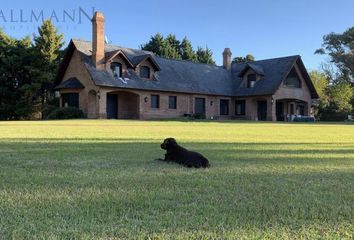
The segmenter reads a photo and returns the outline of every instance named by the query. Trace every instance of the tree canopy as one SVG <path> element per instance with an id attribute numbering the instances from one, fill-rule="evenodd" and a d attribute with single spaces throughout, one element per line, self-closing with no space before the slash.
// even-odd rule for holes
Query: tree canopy
<path id="1" fill-rule="evenodd" d="M 33 43 L 29 36 L 22 39 L 17 39 L 7 36 L 4 32 L 0 30 L 0 72 L 2 73 L 0 76 L 0 119 L 22 119 L 31 118 L 35 106 L 42 103 L 45 98 L 46 86 L 52 84 L 56 73 L 61 54 L 61 48 L 63 45 L 63 36 L 57 33 L 56 29 L 48 19 L 38 29 L 39 35 L 33 38 Z"/>
<path id="2" fill-rule="evenodd" d="M 330 58 L 330 63 L 335 66 L 334 72 L 335 70 L 337 74 L 336 77 L 332 77 L 331 81 L 340 81 L 353 82 L 354 80 L 354 26 L 344 32 L 338 34 L 333 32 L 324 36 L 323 41 L 322 48 L 316 50 L 315 53 L 318 54 L 327 54 Z M 328 67 L 326 70 L 329 71 Z"/>
<path id="3" fill-rule="evenodd" d="M 311 77 L 315 85 L 320 96 L 319 113 L 322 120 L 342 120 L 352 113 L 354 100 L 354 91 L 353 87 L 354 81 L 354 26 L 342 33 L 329 33 L 323 37 L 323 41 L 322 48 L 316 50 L 314 54 L 325 54 L 329 56 L 329 62 L 321 64 L 323 73 L 318 73 L 312 72 Z"/>
<path id="4" fill-rule="evenodd" d="M 186 60 L 201 63 L 211 64 L 215 64 L 213 57 L 212 51 L 207 47 L 206 48 L 198 47 L 196 52 L 194 50 L 192 44 L 186 37 L 182 39 L 182 41 L 178 40 L 175 35 L 169 34 L 165 39 L 159 32 L 150 38 L 149 42 L 145 43 L 146 44 L 141 45 L 141 49 L 144 50 L 150 51 L 159 56 L 164 57 L 171 59 L 182 60 Z"/>
<path id="5" fill-rule="evenodd" d="M 248 62 L 252 62 L 255 61 L 255 57 L 251 54 L 248 54 L 244 57 L 235 57 L 233 58 L 233 62 L 238 63 Z"/>

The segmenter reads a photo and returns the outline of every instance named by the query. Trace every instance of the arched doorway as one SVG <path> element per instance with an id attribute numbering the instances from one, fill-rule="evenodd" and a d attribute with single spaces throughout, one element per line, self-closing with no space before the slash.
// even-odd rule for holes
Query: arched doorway
<path id="1" fill-rule="evenodd" d="M 96 91 L 92 90 L 90 90 L 88 94 L 88 108 L 87 117 L 92 119 L 97 118 L 97 95 Z"/>
<path id="2" fill-rule="evenodd" d="M 140 96 L 137 94 L 131 92 L 125 91 L 115 91 L 107 94 L 107 102 L 106 100 L 107 106 L 106 105 L 107 113 L 107 118 L 116 119 L 139 119 L 139 106 Z"/>

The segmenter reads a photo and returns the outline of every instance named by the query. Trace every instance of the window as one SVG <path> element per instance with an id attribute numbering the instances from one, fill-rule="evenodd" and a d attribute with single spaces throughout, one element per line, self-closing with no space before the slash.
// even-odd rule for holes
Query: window
<path id="1" fill-rule="evenodd" d="M 141 66 L 140 69 L 140 77 L 145 78 L 150 78 L 150 68 L 146 66 Z"/>
<path id="2" fill-rule="evenodd" d="M 290 72 L 285 81 L 285 85 L 289 87 L 300 88 L 301 88 L 301 83 L 300 79 L 299 79 L 295 69 L 293 68 Z"/>
<path id="3" fill-rule="evenodd" d="M 151 95 L 151 108 L 159 108 L 159 95 Z"/>
<path id="4" fill-rule="evenodd" d="M 225 99 L 221 99 L 220 102 L 220 115 L 229 115 L 229 100 Z"/>
<path id="5" fill-rule="evenodd" d="M 247 88 L 253 88 L 256 82 L 256 74 L 249 74 L 247 77 Z"/>
<path id="6" fill-rule="evenodd" d="M 62 107 L 75 107 L 79 108 L 79 93 L 63 93 L 62 95 L 61 93 L 62 99 Z"/>
<path id="7" fill-rule="evenodd" d="M 113 73 L 113 77 L 116 78 L 122 77 L 122 64 L 120 63 L 114 62 L 112 63 L 111 64 L 111 69 Z"/>
<path id="8" fill-rule="evenodd" d="M 177 109 L 177 97 L 175 96 L 169 96 L 169 109 Z"/>
<path id="9" fill-rule="evenodd" d="M 245 106 L 246 108 L 245 100 L 236 100 L 235 103 L 235 115 L 245 115 Z"/>

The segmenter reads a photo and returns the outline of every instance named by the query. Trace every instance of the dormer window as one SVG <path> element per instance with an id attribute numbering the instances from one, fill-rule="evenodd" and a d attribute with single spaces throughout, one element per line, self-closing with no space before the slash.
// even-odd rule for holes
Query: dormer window
<path id="1" fill-rule="evenodd" d="M 113 73 L 113 77 L 115 78 L 119 78 L 122 77 L 122 64 L 120 63 L 115 62 L 111 63 L 111 69 Z"/>
<path id="2" fill-rule="evenodd" d="M 140 76 L 141 78 L 145 78 L 150 79 L 150 68 L 147 66 L 141 66 L 140 69 Z"/>
<path id="3" fill-rule="evenodd" d="M 247 88 L 253 88 L 256 82 L 256 74 L 249 74 L 247 77 Z"/>
<path id="4" fill-rule="evenodd" d="M 285 85 L 288 87 L 299 88 L 301 88 L 301 82 L 295 69 L 293 68 L 290 72 L 285 81 Z"/>

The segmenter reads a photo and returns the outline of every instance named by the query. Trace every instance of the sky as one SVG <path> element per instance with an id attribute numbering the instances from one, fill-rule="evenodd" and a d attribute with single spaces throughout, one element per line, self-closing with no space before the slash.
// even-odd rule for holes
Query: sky
<path id="1" fill-rule="evenodd" d="M 257 59 L 262 59 L 301 54 L 306 67 L 311 70 L 319 70 L 321 62 L 328 60 L 326 56 L 314 55 L 314 51 L 321 47 L 323 36 L 331 32 L 341 33 L 354 25 L 354 0 L 348 0 L 237 0 L 134 0 L 62 0 L 58 1 L 30 0 L 13 0 L 2 2 L 0 6 L 0 27 L 10 36 L 19 38 L 36 33 L 41 21 L 40 13 L 43 12 L 43 18 L 52 18 L 53 22 L 65 37 L 66 45 L 72 37 L 91 41 L 92 35 L 91 23 L 86 15 L 92 16 L 93 11 L 101 11 L 105 16 L 105 35 L 112 44 L 133 48 L 138 48 L 149 40 L 150 36 L 160 32 L 165 36 L 170 33 L 174 34 L 180 39 L 186 36 L 192 43 L 195 49 L 198 46 L 211 48 L 216 64 L 222 65 L 222 53 L 225 47 L 230 47 L 233 56 L 244 56 L 250 53 Z"/>

